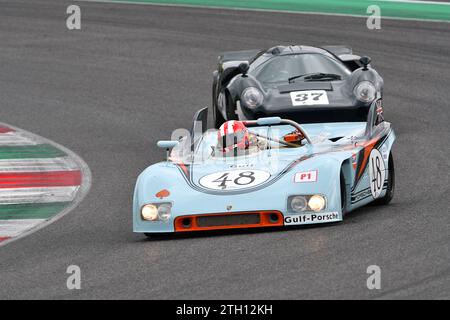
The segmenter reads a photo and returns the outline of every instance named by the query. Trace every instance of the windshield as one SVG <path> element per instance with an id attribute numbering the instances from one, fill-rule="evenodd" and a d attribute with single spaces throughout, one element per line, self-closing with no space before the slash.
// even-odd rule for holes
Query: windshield
<path id="1" fill-rule="evenodd" d="M 300 76 L 318 73 L 322 73 L 330 75 L 337 75 L 343 78 L 349 75 L 350 72 L 343 64 L 336 60 L 322 54 L 314 53 L 289 55 L 278 56 L 271 59 L 254 69 L 251 73 L 254 76 L 263 84 L 267 86 L 283 83 L 288 83 L 290 78 L 295 78 Z M 308 81 L 307 78 L 299 78 L 292 81 Z M 315 79 L 308 79 L 311 80 L 317 80 Z"/>
<path id="2" fill-rule="evenodd" d="M 226 158 L 232 158 L 244 156 L 254 156 L 259 154 L 264 151 L 297 148 L 303 145 L 302 141 L 304 137 L 293 127 L 288 125 L 284 126 L 264 127 L 249 127 L 248 132 L 247 143 L 243 146 L 236 142 L 244 138 L 231 134 L 226 136 L 223 140 L 219 139 L 219 131 L 214 129 L 204 133 L 193 157 L 192 157 L 190 145 L 190 139 L 186 137 L 171 151 L 171 158 L 180 160 L 183 162 L 192 162 L 197 163 L 213 159 Z"/>

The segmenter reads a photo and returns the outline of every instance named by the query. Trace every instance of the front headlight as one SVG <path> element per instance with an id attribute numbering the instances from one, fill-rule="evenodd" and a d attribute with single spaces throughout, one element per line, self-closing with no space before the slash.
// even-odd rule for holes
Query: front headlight
<path id="1" fill-rule="evenodd" d="M 153 221 L 157 220 L 158 216 L 158 210 L 156 206 L 151 204 L 146 204 L 148 205 L 144 205 L 141 209 L 141 215 L 144 220 Z"/>
<path id="2" fill-rule="evenodd" d="M 290 205 L 292 209 L 293 210 L 297 212 L 301 212 L 306 210 L 307 208 L 308 202 L 304 196 L 294 196 L 291 200 Z"/>
<path id="3" fill-rule="evenodd" d="M 163 221 L 167 221 L 170 217 L 171 215 L 171 205 L 169 204 L 161 204 L 158 208 L 158 215 L 159 219 Z"/>
<path id="4" fill-rule="evenodd" d="M 305 212 L 318 212 L 324 210 L 326 207 L 326 199 L 324 196 L 315 194 L 317 195 L 300 195 L 290 196 L 288 199 L 288 210 L 300 213 Z"/>
<path id="5" fill-rule="evenodd" d="M 376 95 L 376 89 L 374 85 L 371 82 L 367 81 L 363 81 L 356 85 L 354 89 L 354 93 L 357 99 L 363 102 L 370 102 L 374 100 Z"/>
<path id="6" fill-rule="evenodd" d="M 143 220 L 152 221 L 168 221 L 171 215 L 171 210 L 172 204 L 170 203 L 156 203 L 152 204 L 148 204 L 144 205 L 141 209 L 141 216 Z"/>
<path id="7" fill-rule="evenodd" d="M 323 210 L 325 207 L 325 200 L 323 196 L 319 195 L 314 195 L 309 199 L 308 204 L 309 208 L 314 211 L 317 212 Z"/>
<path id="8" fill-rule="evenodd" d="M 264 97 L 261 91 L 258 89 L 254 87 L 250 87 L 245 89 L 242 93 L 241 98 L 242 102 L 247 106 L 251 108 L 255 108 L 262 104 Z"/>

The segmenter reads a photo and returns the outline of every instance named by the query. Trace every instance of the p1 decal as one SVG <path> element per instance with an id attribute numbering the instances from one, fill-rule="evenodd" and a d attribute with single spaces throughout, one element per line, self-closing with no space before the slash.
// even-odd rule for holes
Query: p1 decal
<path id="1" fill-rule="evenodd" d="M 385 178 L 385 166 L 382 154 L 376 149 L 373 149 L 370 154 L 369 163 L 369 170 L 370 186 L 372 195 L 374 199 L 378 198 L 383 190 L 383 186 Z"/>
<path id="2" fill-rule="evenodd" d="M 260 170 L 233 170 L 227 171 L 218 172 L 204 176 L 199 180 L 199 184 L 204 187 L 209 189 L 216 190 L 221 190 L 225 191 L 232 190 L 238 190 L 253 187 L 261 184 L 265 182 L 270 178 L 271 174 L 268 172 Z"/>
<path id="3" fill-rule="evenodd" d="M 316 182 L 317 180 L 318 172 L 317 170 L 313 170 L 313 171 L 302 172 L 296 173 L 294 178 L 294 182 L 298 183 L 309 182 Z"/>

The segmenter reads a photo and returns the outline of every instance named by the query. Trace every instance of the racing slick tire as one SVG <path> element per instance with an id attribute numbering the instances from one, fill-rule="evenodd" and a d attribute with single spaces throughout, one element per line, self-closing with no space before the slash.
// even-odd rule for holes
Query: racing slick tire
<path id="1" fill-rule="evenodd" d="M 395 186 L 395 173 L 394 162 L 392 152 L 391 152 L 389 156 L 388 169 L 388 182 L 386 194 L 381 198 L 377 199 L 372 203 L 375 205 L 388 205 L 394 196 Z"/>
<path id="2" fill-rule="evenodd" d="M 236 108 L 233 104 L 229 94 L 224 88 L 219 94 L 216 98 L 213 93 L 213 118 L 215 128 L 219 129 L 222 124 L 226 121 L 233 120 L 238 120 L 238 116 L 236 114 Z M 227 119 L 224 118 L 219 110 L 218 105 L 221 104 L 226 104 L 224 106 Z M 213 86 L 213 91 L 214 93 L 214 84 Z"/>
<path id="3" fill-rule="evenodd" d="M 213 114 L 214 128 L 219 129 L 221 125 L 225 122 L 225 120 L 222 115 L 220 111 L 218 110 L 216 102 L 214 100 L 213 105 Z"/>
<path id="4" fill-rule="evenodd" d="M 229 93 L 228 92 L 228 91 L 223 92 L 225 93 L 226 109 L 225 107 L 226 112 L 227 120 L 239 120 L 237 115 L 236 112 L 236 104 L 233 103 Z"/>

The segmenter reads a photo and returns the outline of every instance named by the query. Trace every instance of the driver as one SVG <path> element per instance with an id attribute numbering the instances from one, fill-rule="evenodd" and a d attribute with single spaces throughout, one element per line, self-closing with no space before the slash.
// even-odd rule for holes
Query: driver
<path id="1" fill-rule="evenodd" d="M 232 120 L 226 122 L 222 124 L 218 132 L 218 142 L 219 148 L 222 152 L 226 154 L 231 152 L 234 154 L 242 153 L 243 151 L 247 150 L 251 151 L 257 147 L 257 139 L 255 135 L 250 134 L 248 129 L 242 121 L 236 121 Z"/>

